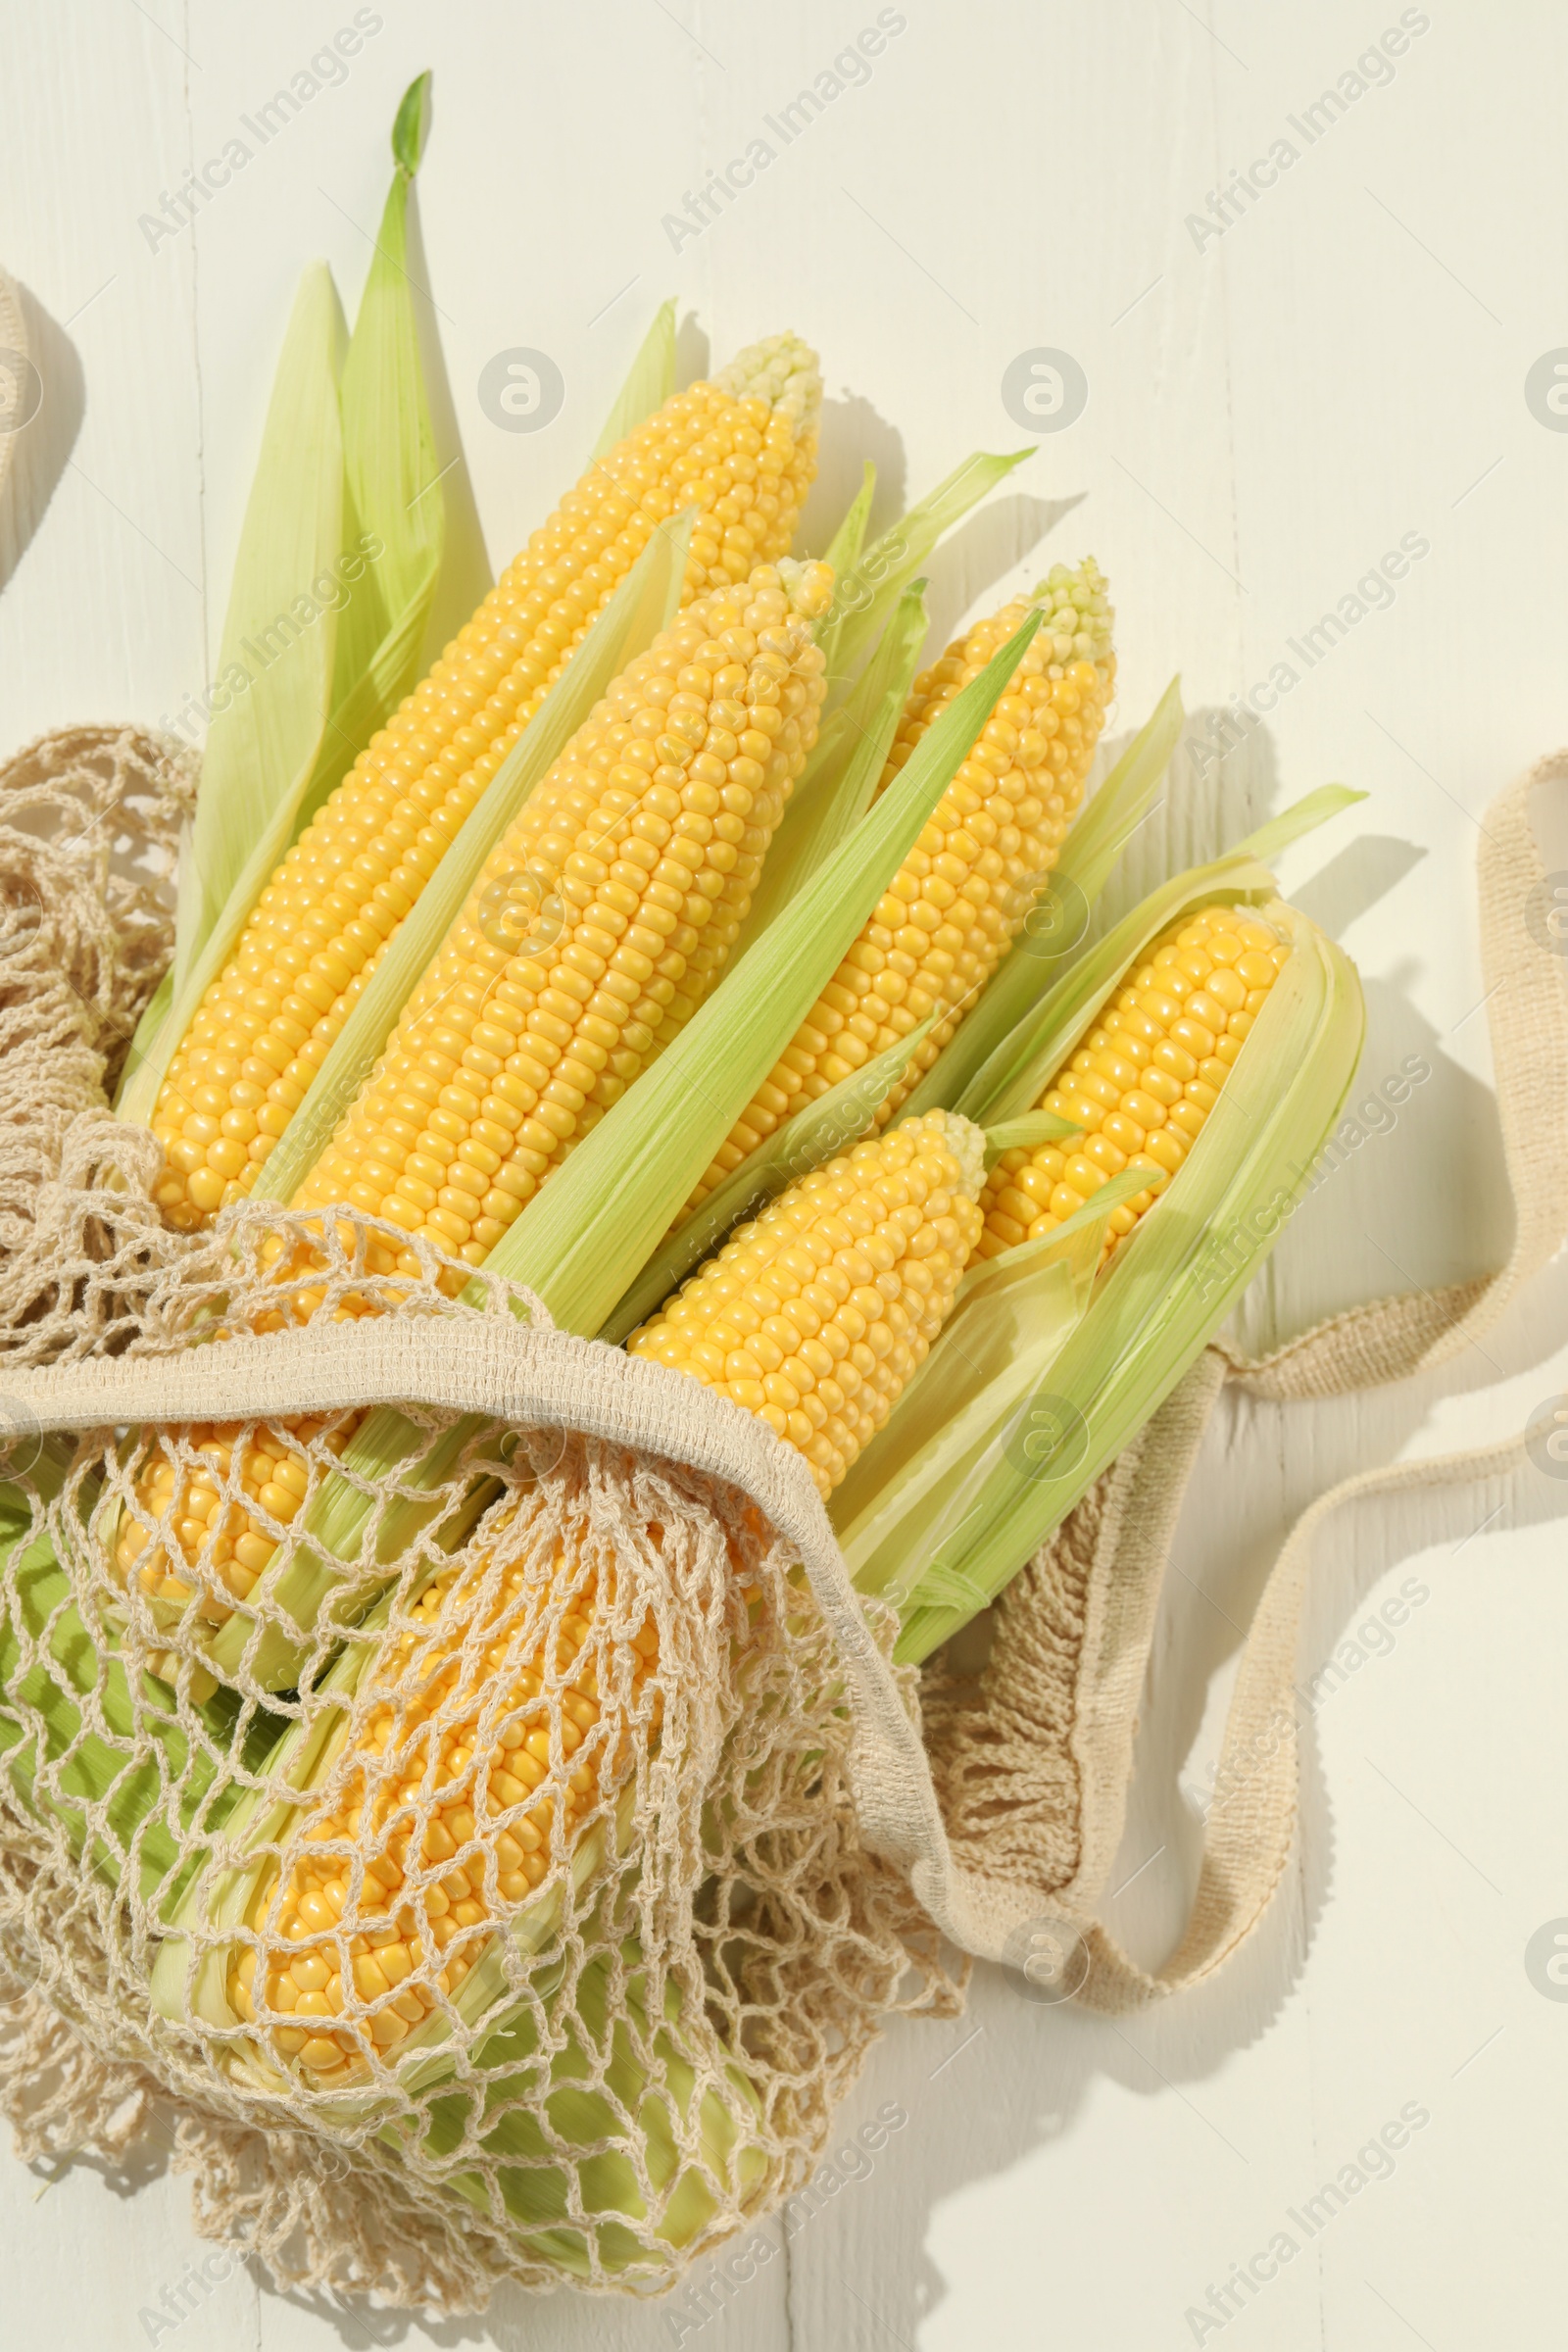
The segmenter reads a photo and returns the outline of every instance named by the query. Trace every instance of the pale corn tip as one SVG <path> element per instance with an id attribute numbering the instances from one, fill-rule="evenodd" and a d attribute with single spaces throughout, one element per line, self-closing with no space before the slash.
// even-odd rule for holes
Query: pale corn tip
<path id="1" fill-rule="evenodd" d="M 1043 612 L 1042 639 L 1049 642 L 1054 662 L 1062 665 L 1078 660 L 1102 664 L 1110 658 L 1114 617 L 1103 573 L 1091 556 L 1074 570 L 1058 564 L 1031 594 L 1029 602 Z"/>
<path id="2" fill-rule="evenodd" d="M 940 1132 L 958 1164 L 962 1189 L 971 1197 L 978 1200 L 984 1185 L 986 1145 L 984 1131 L 972 1121 L 958 1114 L 944 1109 L 927 1114 L 928 1121 L 941 1121 Z"/>
<path id="3" fill-rule="evenodd" d="M 864 929 L 708 1169 L 688 1204 L 695 1206 L 785 1120 L 935 1014 L 939 1018 L 878 1116 L 893 1116 L 975 1001 L 1023 922 L 1078 809 L 1115 681 L 1103 577 L 1091 560 L 1070 572 L 1059 566 L 1037 594 L 1048 615 L 990 719 Z M 1020 598 L 973 628 L 915 683 L 878 789 L 886 789 L 946 707 L 982 669 L 1026 618 L 1035 599 Z"/>
<path id="4" fill-rule="evenodd" d="M 789 600 L 792 611 L 814 622 L 831 609 L 835 584 L 832 566 L 823 562 L 782 559 L 778 566 L 780 584 Z"/>
<path id="5" fill-rule="evenodd" d="M 1049 1233 L 1083 1207 L 1106 1181 L 1129 1166 L 1149 1172 L 1148 1188 L 1110 1210 L 1102 1257 L 1106 1261 L 1136 1228 L 1201 1132 L 1247 1037 L 1291 951 L 1270 922 L 1245 908 L 1221 906 L 1203 910 L 1165 934 L 1040 1099 L 1040 1105 L 1084 1130 L 1080 1138 L 1002 1153 L 981 1195 L 986 1226 L 977 1252 L 986 1258 Z"/>
<path id="6" fill-rule="evenodd" d="M 760 398 L 799 434 L 813 433 L 818 421 L 823 390 L 816 352 L 793 331 L 784 332 L 744 348 L 712 380 L 736 399 Z"/>
<path id="7" fill-rule="evenodd" d="M 786 1190 L 754 1222 L 738 1227 L 720 1250 L 627 1344 L 628 1351 L 678 1369 L 766 1422 L 778 1437 L 804 1454 L 820 1493 L 830 1494 L 889 1413 L 945 1321 L 981 1226 L 984 1138 L 977 1126 L 949 1112 L 936 1110 L 869 1139 Z"/>

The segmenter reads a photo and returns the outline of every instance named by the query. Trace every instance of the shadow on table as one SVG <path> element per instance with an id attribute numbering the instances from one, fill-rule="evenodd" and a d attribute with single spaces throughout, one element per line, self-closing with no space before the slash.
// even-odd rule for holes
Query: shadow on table
<path id="1" fill-rule="evenodd" d="M 865 396 L 845 389 L 841 395 L 824 399 L 820 420 L 817 472 L 803 509 L 796 541 L 796 552 L 824 553 L 862 485 L 862 462 L 870 460 L 877 471 L 866 536 L 867 545 L 891 525 L 906 506 L 906 462 L 901 433 Z"/>
<path id="2" fill-rule="evenodd" d="M 1018 492 L 986 500 L 935 550 L 923 569 L 929 581 L 930 627 L 925 645 L 931 660 L 949 643 L 964 614 L 983 605 L 989 591 L 1024 562 L 1081 501 L 1083 493 L 1049 501 Z M 866 544 L 888 529 L 910 503 L 936 487 L 933 482 L 908 483 L 902 436 L 865 396 L 848 392 L 823 402 L 818 473 L 803 513 L 798 545 L 818 554 L 825 549 L 861 485 L 863 460 L 869 458 L 878 469 Z"/>
<path id="3" fill-rule="evenodd" d="M 936 549 L 927 566 L 931 622 L 927 643 L 929 660 L 955 637 L 965 614 L 972 612 L 977 620 L 999 600 L 986 594 L 1029 558 L 1087 495 L 1082 493 L 1046 501 L 1021 491 L 987 501 Z M 1043 555 L 1012 593 L 1022 593 L 1033 587 L 1050 567 Z"/>
<path id="4" fill-rule="evenodd" d="M 1275 2023 L 1298 1982 L 1331 1886 L 1335 1857 L 1333 1801 L 1308 1705 L 1300 1734 L 1300 1828 L 1293 1864 L 1251 1942 L 1210 1983 L 1156 2006 L 1117 2018 L 1028 2001 L 1009 1972 L 980 1965 L 965 2017 L 938 2028 L 900 2020 L 884 2038 L 835 2127 L 834 2150 L 888 2097 L 903 2102 L 910 2128 L 877 2164 L 882 2179 L 844 2187 L 804 2228 L 792 2252 L 792 2341 L 846 2352 L 874 2352 L 886 2342 L 915 2346 L 923 2324 L 939 2315 L 948 2288 L 931 2246 L 933 2217 L 946 2205 L 945 2229 L 963 2230 L 983 2204 L 987 2185 L 1048 2148 L 1069 2163 L 1063 2144 L 1106 2085 L 1143 2098 L 1181 2102 L 1199 2163 L 1206 2148 L 1222 2184 L 1233 2165 L 1237 2196 L 1244 2199 L 1258 2150 L 1239 2143 L 1217 2079 L 1235 2053 L 1256 2043 Z M 1175 1777 L 1200 1713 L 1171 1699 L 1205 1687 L 1201 1675 L 1165 1656 L 1152 1679 L 1140 1760 L 1144 1781 L 1159 1780 L 1159 1800 L 1142 1790 L 1117 1870 L 1124 1878 L 1156 1855 L 1165 1859 L 1165 1887 L 1152 1896 L 1152 1869 L 1137 1879 L 1143 1902 L 1120 1905 L 1116 1931 L 1151 1967 L 1174 1947 L 1197 1883 L 1201 1823 Z M 1353 1563 L 1337 1578 L 1327 1623 L 1312 1627 L 1299 1685 L 1310 1683 L 1313 1661 L 1352 1640 L 1370 1587 L 1426 1546 L 1455 1551 L 1452 1516 L 1436 1501 L 1427 1517 L 1406 1497 L 1397 1526 L 1375 1505 L 1363 1509 Z M 1513 1529 L 1561 1517 L 1564 1491 L 1526 1469 L 1509 1483 L 1507 1522 Z M 1086 2250 L 1053 2240 L 1048 2173 L 1041 2171 L 1039 2276 L 1057 2263 L 1081 2269 Z M 1451 1566 L 1473 1594 L 1486 1570 L 1482 1533 Z M 1178 1600 L 1200 1632 L 1208 1612 L 1190 1589 Z M 1504 1489 L 1477 1493 L 1474 1519 L 1481 1523 Z M 1318 1679 L 1312 1694 L 1320 1711 L 1339 1686 Z M 1396 1999 L 1396 1986 L 1368 1985 L 1371 2004 Z M 1249 1607 L 1251 1597 L 1226 1590 L 1224 1606 Z M 1568 1277 L 1554 1287 L 1559 1331 Z M 1270 1530 L 1269 1556 L 1285 1529 Z"/>

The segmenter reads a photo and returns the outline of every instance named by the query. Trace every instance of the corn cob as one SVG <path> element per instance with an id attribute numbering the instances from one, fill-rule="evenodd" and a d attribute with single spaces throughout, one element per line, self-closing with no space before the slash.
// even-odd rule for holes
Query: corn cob
<path id="1" fill-rule="evenodd" d="M 1292 949 L 1269 922 L 1243 909 L 1221 906 L 1205 909 L 1168 932 L 1043 1096 L 1039 1106 L 1082 1129 L 1082 1140 L 1002 1152 L 982 1195 L 985 1225 L 977 1254 L 988 1258 L 1049 1232 L 1079 1211 L 1104 1183 L 1128 1166 L 1149 1172 L 1149 1186 L 1109 1211 L 1101 1262 L 1107 1262 L 1183 1162 L 1205 1122 L 1247 1037 Z"/>
<path id="2" fill-rule="evenodd" d="M 278 1910 L 278 1942 L 246 1945 L 231 1955 L 226 1991 L 237 2015 L 254 2024 L 259 1969 L 265 2008 L 303 2022 L 271 2029 L 271 2044 L 325 2082 L 341 2078 L 361 2053 L 353 2034 L 331 2032 L 329 2020 L 342 2013 L 345 1964 L 360 1997 L 380 2002 L 368 2027 L 373 2047 L 389 2053 L 435 2010 L 437 1992 L 456 1992 L 482 1947 L 466 1932 L 515 1909 L 548 1875 L 556 1813 L 568 1845 L 594 1793 L 606 1761 L 592 1667 L 575 1677 L 559 1699 L 561 1755 L 553 1759 L 543 1685 L 577 1657 L 590 1637 L 598 1581 L 590 1569 L 567 1594 L 566 1562 L 559 1556 L 555 1590 L 567 1605 L 529 1666 L 512 1666 L 511 1713 L 475 1763 L 487 1681 L 510 1663 L 504 1623 L 522 1601 L 524 1571 L 512 1568 L 478 1625 L 494 1638 L 467 1680 L 462 1642 L 476 1627 L 467 1577 L 455 1570 L 434 1580 L 414 1603 L 411 1626 L 389 1648 L 376 1673 L 390 1696 L 371 1705 L 363 1725 L 363 1765 L 351 1770 L 340 1804 L 303 1832 Z M 649 1618 L 628 1646 L 634 1711 L 660 1644 Z M 413 1873 L 439 1873 L 416 1890 L 410 1884 L 411 1815 L 432 1784 L 442 1793 L 425 1816 Z M 357 1903 L 350 1902 L 351 1864 L 342 1847 L 362 1838 L 371 1846 Z M 250 1907 L 259 1925 L 275 1893 L 270 1880 Z M 347 1911 L 341 1950 L 319 1939 L 336 1932 Z"/>
<path id="3" fill-rule="evenodd" d="M 676 395 L 587 471 L 307 826 L 263 893 L 227 963 L 212 984 L 165 1078 L 151 1123 L 168 1161 L 155 1198 L 171 1225 L 193 1230 L 250 1189 L 374 969 L 378 957 L 524 726 L 659 523 L 688 506 L 699 509 L 684 578 L 684 602 L 745 580 L 756 564 L 785 555 L 814 467 L 818 383 L 813 356 L 791 335 L 752 347 L 714 379 Z"/>
<path id="4" fill-rule="evenodd" d="M 936 1111 L 862 1145 L 788 1189 L 754 1224 L 742 1225 L 675 1298 L 628 1340 L 627 1350 L 684 1371 L 767 1422 L 777 1436 L 804 1453 L 825 1496 L 875 1434 L 946 1318 L 961 1272 L 978 1240 L 977 1173 L 957 1156 L 954 1139 L 978 1144 L 978 1133 Z"/>
<path id="5" fill-rule="evenodd" d="M 943 1016 L 913 1055 L 909 1071 L 878 1115 L 889 1119 L 933 1062 L 1029 913 L 1033 890 L 1050 871 L 1081 799 L 1115 679 L 1104 578 L 1091 560 L 1073 573 L 1056 566 L 1038 598 L 1020 598 L 973 629 L 918 679 L 878 788 L 884 791 L 937 717 L 1014 631 L 1037 601 L 1046 607 L 1045 623 L 993 715 L 900 872 L 793 1042 L 739 1120 L 687 1203 L 694 1208 L 776 1127 L 936 1012 Z"/>
<path id="6" fill-rule="evenodd" d="M 1364 1035 L 1364 1008 L 1353 966 L 1308 919 L 1282 902 L 1263 859 L 1355 796 L 1330 788 L 1287 811 L 1226 858 L 1167 882 L 1075 959 L 1000 1042 L 979 1073 L 964 1074 L 959 1040 L 954 1091 L 964 1113 L 994 1130 L 1040 1105 L 1082 1131 L 1081 1154 L 1068 1138 L 995 1173 L 986 1194 L 985 1270 L 934 1350 L 883 1447 L 854 1472 L 834 1500 L 834 1521 L 857 1589 L 895 1604 L 904 1620 L 894 1658 L 917 1663 L 990 1602 L 1150 1418 L 1218 1328 L 1279 1232 L 1344 1104 Z M 1082 1216 L 1077 1249 L 1063 1226 L 1066 1210 Z M 1117 1228 L 1109 1253 L 1094 1234 L 1112 1218 Z M 1016 1183 L 1031 1162 L 1041 1172 L 1032 1195 Z M 1127 1163 L 1117 1169 L 1098 1152 L 1102 1138 Z"/>
<path id="7" fill-rule="evenodd" d="M 296 1206 L 347 1204 L 386 1218 L 479 1265 L 562 1157 L 696 1009 L 739 931 L 772 831 L 815 735 L 825 663 L 807 619 L 827 610 L 832 581 L 823 564 L 791 567 L 787 592 L 777 569 L 760 566 L 746 586 L 710 595 L 628 668 L 491 855 L 462 918 L 412 997 L 376 1072 L 297 1197 Z M 498 895 L 514 890 L 521 909 L 521 954 L 497 943 Z"/>
<path id="8" fill-rule="evenodd" d="M 416 1232 L 451 1255 L 478 1265 L 562 1157 L 696 1008 L 737 934 L 773 827 L 810 748 L 825 685 L 808 615 L 826 610 L 832 583 L 824 565 L 759 566 L 746 585 L 710 592 L 622 673 L 494 850 L 450 936 L 415 992 L 375 1072 L 297 1197 L 297 1206 L 347 1205 Z M 260 1432 L 234 1459 L 236 1430 L 214 1425 L 192 1433 L 215 1472 L 181 1480 L 162 1447 L 142 1467 L 117 1542 L 117 1570 L 160 1601 L 182 1607 L 193 1590 L 180 1571 L 200 1563 L 236 1597 L 246 1598 L 273 1551 L 308 1492 L 305 1462 L 280 1440 Z M 515 952 L 496 902 L 515 883 L 532 906 L 557 911 Z M 418 1256 L 371 1243 L 375 1270 L 419 1272 Z M 229 1614 L 216 1592 L 204 1606 L 213 1623 Z M 337 1451 L 353 1434 L 346 1420 L 333 1433 Z"/>
<path id="9" fill-rule="evenodd" d="M 183 1477 L 162 1446 L 141 1465 L 135 1484 L 135 1511 L 123 1515 L 116 1543 L 115 1568 L 122 1584 L 135 1572 L 142 1591 L 153 1599 L 179 1609 L 193 1597 L 193 1587 L 175 1571 L 174 1558 L 187 1568 L 201 1559 L 216 1581 L 243 1597 L 271 1557 L 276 1542 L 249 1511 L 228 1498 L 235 1487 L 264 1513 L 286 1524 L 297 1514 L 309 1486 L 304 1458 L 271 1430 L 256 1429 L 242 1446 L 233 1425 L 204 1424 L 190 1429 L 189 1440 L 204 1464 Z M 306 1445 L 318 1439 L 327 1450 L 339 1456 L 353 1436 L 351 1419 L 329 1424 L 314 1419 L 296 1424 L 296 1435 Z M 208 1622 L 221 1623 L 229 1611 L 214 1594 L 202 1603 Z M 173 1660 L 162 1653 L 152 1660 L 153 1671 L 171 1673 Z"/>
<path id="10" fill-rule="evenodd" d="M 370 2006 L 368 2039 L 382 2054 L 394 2050 L 459 1987 L 495 1926 L 542 1882 L 613 1770 L 591 1671 L 577 1675 L 559 1703 L 559 1750 L 555 1750 L 540 1668 L 552 1671 L 543 1649 L 518 1673 L 503 1711 L 504 1728 L 478 1755 L 480 1714 L 508 1655 L 504 1640 L 480 1657 L 471 1592 L 484 1578 L 485 1562 L 439 1575 L 416 1603 L 415 1622 L 373 1669 L 387 1695 L 368 1710 L 357 1762 L 328 1812 L 312 1819 L 282 1859 L 283 1886 L 269 1875 L 246 1909 L 253 1940 L 233 1948 L 227 1978 L 230 2004 L 274 2048 L 327 2085 L 364 2067 L 362 2031 L 334 2025 L 348 1981 Z M 825 1494 L 876 1431 L 940 1330 L 978 1234 L 984 1141 L 971 1123 L 940 1110 L 906 1121 L 800 1181 L 732 1238 L 631 1342 L 629 1350 L 678 1369 L 760 1417 L 804 1456 Z M 558 1553 L 551 1599 L 562 1606 L 554 1655 L 569 1667 L 591 1636 L 599 1595 L 594 1571 Z M 630 1642 L 633 1700 L 658 1659 L 658 1634 L 649 1619 Z M 523 1571 L 509 1574 L 481 1621 L 485 1634 L 518 1601 Z M 355 1842 L 370 1846 L 358 1901 L 349 1899 Z M 425 1826 L 412 1860 L 411 1808 L 418 1802 Z M 463 1683 L 465 1639 L 475 1663 Z"/>

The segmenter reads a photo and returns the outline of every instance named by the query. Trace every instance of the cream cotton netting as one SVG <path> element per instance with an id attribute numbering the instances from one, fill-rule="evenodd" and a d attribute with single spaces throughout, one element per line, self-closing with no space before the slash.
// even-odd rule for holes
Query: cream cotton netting
<path id="1" fill-rule="evenodd" d="M 169 949 L 167 864 L 191 780 L 169 749 L 131 731 L 91 730 L 35 745 L 0 776 L 0 1402 L 25 1519 L 0 1577 L 9 1780 L 0 1780 L 0 1943 L 12 2004 L 0 2012 L 0 2089 L 25 2153 L 128 2149 L 157 2098 L 174 2108 L 177 2165 L 194 2176 L 198 2227 L 257 2254 L 279 2282 L 366 2292 L 430 2313 L 478 2309 L 500 2279 L 657 2285 L 809 2176 L 843 2093 L 889 2011 L 955 2012 L 966 1953 L 1016 1958 L 1019 1934 L 1052 1919 L 1087 1955 L 1080 1999 L 1119 2009 L 1208 1975 L 1251 1933 L 1286 1866 L 1295 1821 L 1295 1632 L 1316 1526 L 1356 1494 L 1512 1476 L 1524 1446 L 1367 1474 L 1317 1503 L 1280 1557 L 1244 1656 L 1196 1906 L 1183 1946 L 1158 1973 L 1139 1968 L 1097 1920 L 1120 1830 L 1154 1607 L 1185 1482 L 1215 1395 L 1228 1376 L 1277 1397 L 1332 1395 L 1438 1362 L 1501 1306 L 1568 1230 L 1560 1138 L 1568 1105 L 1568 1005 L 1560 958 L 1519 947 L 1518 900 L 1543 883 L 1526 798 L 1568 768 L 1551 762 L 1495 804 L 1483 856 L 1482 905 L 1498 1091 L 1521 1222 L 1513 1261 L 1491 1285 L 1357 1309 L 1259 1364 L 1211 1348 L 1001 1601 L 990 1663 L 970 1680 L 927 1671 L 923 1740 L 915 1677 L 888 1666 L 893 1625 L 856 1599 L 806 1466 L 748 1416 L 668 1371 L 552 1330 L 536 1302 L 492 1284 L 480 1307 L 402 1280 L 395 1312 L 332 1323 L 334 1300 L 373 1298 L 361 1220 L 345 1220 L 312 1287 L 328 1295 L 309 1328 L 253 1336 L 280 1291 L 265 1245 L 289 1219 L 246 1205 L 193 1243 L 165 1234 L 149 1204 L 155 1149 L 109 1118 L 102 1090 Z M 520 1905 L 485 1881 L 482 1923 L 458 1947 L 470 1963 L 388 2061 L 374 2055 L 371 2000 L 350 1990 L 334 2026 L 360 2055 L 334 2082 L 284 2072 L 230 1998 L 236 1953 L 277 1932 L 266 1867 L 298 1825 L 274 1807 L 301 1743 L 326 1744 L 308 1801 L 322 1820 L 357 1791 L 371 1825 L 328 1843 L 349 1898 L 321 1950 L 360 1924 L 381 1792 L 416 1838 L 436 1799 L 433 1769 L 411 1796 L 356 1760 L 356 1731 L 389 1693 L 351 1619 L 373 1595 L 414 1644 L 390 1713 L 412 1740 L 406 1690 L 439 1675 L 437 1728 L 475 1749 L 497 1729 L 518 1672 L 535 1671 L 556 1798 L 576 1773 L 587 1788 L 553 1812 L 544 1876 Z M 378 1577 L 365 1570 L 379 1520 L 414 1492 L 418 1456 L 364 1494 L 368 1532 L 333 1568 L 339 1627 L 318 1622 L 288 1690 L 266 1689 L 253 1670 L 282 1620 L 264 1584 L 244 1606 L 245 1660 L 205 1703 L 203 1597 L 171 1622 L 112 1573 L 113 1526 L 149 1446 L 189 1462 L 189 1424 L 318 1418 L 312 1471 L 330 1472 L 333 1418 L 395 1402 L 430 1448 L 459 1432 L 419 1534 Z M 431 1574 L 458 1580 L 467 1638 L 421 1635 L 413 1603 Z M 563 1701 L 591 1669 L 598 1720 L 574 1756 L 562 1743 Z M 401 1892 L 427 1932 L 442 1867 L 414 1859 Z M 568 1660 L 554 1643 L 574 1592 L 587 1637 Z M 629 1638 L 652 1624 L 658 1655 L 639 1678 L 627 1668 Z M 224 1915 L 224 1896 L 261 1886 L 263 1911 Z"/>

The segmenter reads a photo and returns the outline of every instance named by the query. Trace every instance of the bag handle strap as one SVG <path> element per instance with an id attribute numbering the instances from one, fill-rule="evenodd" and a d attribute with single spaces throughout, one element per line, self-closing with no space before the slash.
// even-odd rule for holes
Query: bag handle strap
<path id="1" fill-rule="evenodd" d="M 1499 1117 L 1517 1222 L 1510 1259 L 1494 1276 L 1443 1291 L 1382 1299 L 1332 1318 L 1260 1360 L 1218 1346 L 1221 1373 L 1257 1395 L 1280 1400 L 1327 1397 L 1407 1378 L 1451 1360 L 1492 1326 L 1568 1236 L 1568 975 L 1546 918 L 1554 904 L 1529 814 L 1535 786 L 1568 782 L 1568 752 L 1544 760 L 1494 801 L 1485 821 L 1479 866 L 1481 936 Z M 1297 1646 L 1316 1538 L 1338 1512 L 1383 1496 L 1430 1495 L 1442 1527 L 1451 1526 L 1451 1500 L 1482 1484 L 1515 1481 L 1527 1462 L 1525 1440 L 1517 1437 L 1489 1447 L 1370 1469 L 1328 1490 L 1298 1520 L 1269 1576 L 1245 1645 L 1219 1763 L 1199 1883 L 1187 1928 L 1175 1952 L 1158 1971 L 1144 1971 L 1098 1920 L 1089 1931 L 1094 1965 L 1082 1997 L 1092 2005 L 1119 2009 L 1199 1983 L 1253 1935 L 1288 1864 L 1297 1819 Z M 1156 1441 L 1157 1468 L 1181 1489 L 1190 1475 L 1197 1444 L 1180 1459 Z M 1151 1602 L 1142 1658 L 1146 1666 L 1154 1611 Z M 1109 1855 L 1094 1857 L 1108 1874 Z"/>
<path id="2" fill-rule="evenodd" d="M 1435 1507 L 1425 1515 L 1434 1541 L 1452 1528 L 1451 1501 L 1476 1490 L 1490 1484 L 1506 1502 L 1509 1487 L 1526 1463 L 1524 1441 L 1517 1436 L 1491 1447 L 1361 1472 L 1327 1491 L 1298 1521 L 1267 1581 L 1246 1642 L 1217 1771 L 1198 1886 L 1184 1934 L 1173 1955 L 1156 1971 L 1145 1971 L 1098 1920 L 1088 1933 L 1094 1964 L 1082 1997 L 1092 2006 L 1116 2011 L 1197 1984 L 1214 1972 L 1254 1934 L 1290 1862 L 1298 1809 L 1298 1725 L 1304 1708 L 1296 1684 L 1299 1625 L 1318 1535 L 1342 1511 L 1383 1496 L 1426 1497 Z"/>

